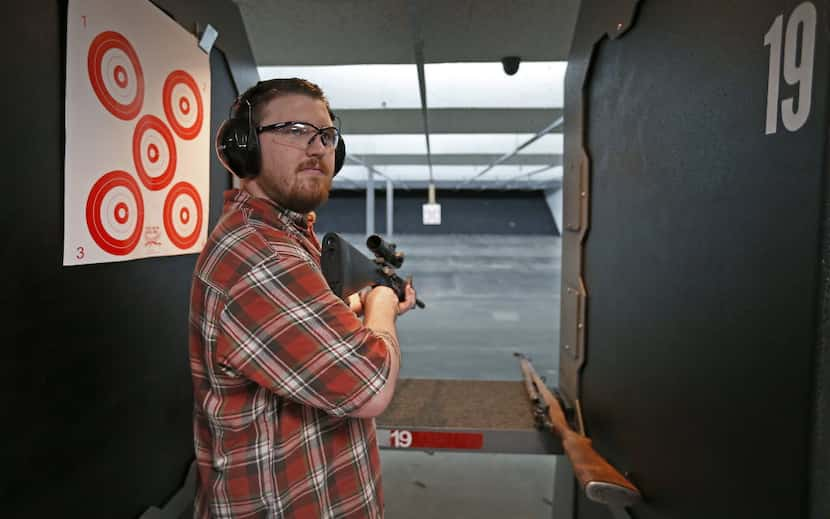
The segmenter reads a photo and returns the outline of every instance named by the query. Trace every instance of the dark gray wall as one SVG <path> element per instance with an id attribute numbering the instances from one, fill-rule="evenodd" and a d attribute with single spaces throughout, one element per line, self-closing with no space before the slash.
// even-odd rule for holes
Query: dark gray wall
<path id="1" fill-rule="evenodd" d="M 826 400 L 818 400 L 819 382 L 827 383 L 827 373 L 815 369 L 827 343 L 818 325 L 828 319 L 820 301 L 822 262 L 827 263 L 827 245 L 823 241 L 827 181 L 828 1 L 814 0 L 818 15 L 811 116 L 801 129 L 765 135 L 769 51 L 763 37 L 779 13 L 787 19 L 799 1 L 642 1 L 631 29 L 617 40 L 603 39 L 596 48 L 585 93 L 585 134 L 566 115 L 566 165 L 574 155 L 573 143 L 583 135 L 591 163 L 589 232 L 585 245 L 584 278 L 587 289 L 587 358 L 580 387 L 587 428 L 596 448 L 640 486 L 647 500 L 631 510 L 636 519 L 767 518 L 827 518 L 827 486 L 811 485 L 822 473 L 826 483 L 827 448 L 818 426 L 826 427 Z M 576 32 L 597 39 L 617 25 L 606 2 L 584 0 Z M 578 496 L 573 518 L 608 519 L 609 511 Z M 578 84 L 565 93 L 568 107 L 580 102 Z M 799 95 L 782 77 L 780 99 Z M 593 42 L 587 36 L 575 44 L 574 53 Z M 566 189 L 565 198 L 580 195 Z"/>
<path id="2" fill-rule="evenodd" d="M 154 4 L 163 10 L 185 28 L 194 33 L 198 27 L 199 35 L 207 24 L 213 25 L 219 35 L 215 44 L 225 55 L 234 85 L 240 94 L 259 80 L 258 74 L 241 15 L 237 6 L 230 0 L 152 0 Z M 227 116 L 229 101 L 222 110 L 222 115 Z"/>
<path id="3" fill-rule="evenodd" d="M 11 160 L 5 167 L 6 201 L 2 204 L 3 228 L 2 264 L 4 273 L 2 342 L 5 349 L 5 374 L 0 379 L 0 419 L 4 449 L 0 499 L 3 517 L 137 517 L 149 506 L 163 504 L 182 482 L 193 455 L 191 424 L 191 388 L 187 349 L 187 317 L 190 279 L 196 255 L 62 268 L 66 2 L 38 1 L 17 5 L 0 33 L 6 120 L 4 134 Z M 211 55 L 213 133 L 236 92 L 221 51 Z M 178 21 L 190 28 L 199 9 L 229 14 L 221 19 L 223 37 L 245 33 L 235 7 L 229 0 L 208 0 L 177 11 Z M 209 224 L 213 226 L 221 209 L 221 192 L 230 185 L 228 176 L 212 158 Z M 244 78 L 256 74 L 250 54 L 234 50 L 233 65 Z"/>
<path id="4" fill-rule="evenodd" d="M 533 234 L 558 235 L 557 228 L 542 191 L 447 191 L 438 193 L 437 198 L 442 207 L 442 225 L 422 225 L 422 206 L 427 200 L 427 191 L 398 189 L 394 191 L 393 232 L 400 234 Z M 319 209 L 316 230 L 322 233 L 329 231 L 349 233 L 364 233 L 366 225 L 366 191 L 333 191 L 328 202 Z M 375 191 L 375 232 L 386 235 L 386 191 Z"/>

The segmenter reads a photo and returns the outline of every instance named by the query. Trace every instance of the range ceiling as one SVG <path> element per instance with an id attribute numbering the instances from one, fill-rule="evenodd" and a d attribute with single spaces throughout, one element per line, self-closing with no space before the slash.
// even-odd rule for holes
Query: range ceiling
<path id="1" fill-rule="evenodd" d="M 580 0 L 377 0 L 237 0 L 261 77 L 303 76 L 322 85 L 341 121 L 351 156 L 335 183 L 335 188 L 364 189 L 370 169 L 378 182 L 387 179 L 404 188 L 420 187 L 432 180 L 441 188 L 526 189 L 552 189 L 561 185 L 561 125 L 513 156 L 506 156 L 561 116 L 563 65 L 549 62 L 566 61 Z M 501 57 L 519 55 L 523 61 L 516 76 L 508 76 L 501 70 Z M 426 154 L 426 136 L 419 84 L 418 62 L 422 68 L 431 154 Z M 399 65 L 395 67 L 348 67 L 344 65 Z M 478 176 L 483 170 L 501 158 L 502 162 Z"/>

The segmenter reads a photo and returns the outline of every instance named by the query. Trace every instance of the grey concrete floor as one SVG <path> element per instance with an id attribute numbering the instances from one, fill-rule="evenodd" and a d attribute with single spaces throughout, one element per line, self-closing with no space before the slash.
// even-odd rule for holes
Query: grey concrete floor
<path id="1" fill-rule="evenodd" d="M 412 311 L 398 320 L 398 328 L 402 349 L 402 377 L 410 378 L 476 379 L 481 380 L 521 380 L 521 372 L 512 352 L 521 351 L 530 355 L 538 371 L 554 386 L 558 379 L 559 308 L 561 268 L 561 244 L 559 238 L 547 236 L 455 235 L 396 235 L 391 239 L 406 256 L 399 273 L 402 277 L 412 274 L 420 298 L 427 304 L 426 309 Z M 382 450 L 381 454 L 387 519 L 454 518 L 499 519 L 550 518 L 556 457 L 533 455 L 401 451 Z M 344 235 L 360 251 L 366 251 L 364 236 Z"/>
<path id="2" fill-rule="evenodd" d="M 461 235 L 396 235 L 391 239 L 406 256 L 398 275 L 412 275 L 419 296 L 426 304 L 427 308 L 413 310 L 398 320 L 398 331 L 403 353 L 402 376 L 409 378 L 437 378 L 499 380 L 521 380 L 521 373 L 512 352 L 522 351 L 530 355 L 537 370 L 554 386 L 558 378 L 559 310 L 561 269 L 560 238 L 549 236 Z M 363 235 L 342 236 L 368 255 Z"/>
<path id="3" fill-rule="evenodd" d="M 437 453 L 430 455 L 424 452 L 383 450 L 381 454 L 383 482 L 386 502 L 385 519 L 423 519 L 427 518 L 462 519 L 550 519 L 552 514 L 553 477 L 557 457 L 551 456 L 464 453 Z"/>

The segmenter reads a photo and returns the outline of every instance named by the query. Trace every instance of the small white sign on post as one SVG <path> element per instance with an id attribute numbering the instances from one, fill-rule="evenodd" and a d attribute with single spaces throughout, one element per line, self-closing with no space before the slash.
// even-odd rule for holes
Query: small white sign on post
<path id="1" fill-rule="evenodd" d="M 441 225 L 441 205 L 436 203 L 427 203 L 422 205 L 422 211 L 423 225 Z"/>

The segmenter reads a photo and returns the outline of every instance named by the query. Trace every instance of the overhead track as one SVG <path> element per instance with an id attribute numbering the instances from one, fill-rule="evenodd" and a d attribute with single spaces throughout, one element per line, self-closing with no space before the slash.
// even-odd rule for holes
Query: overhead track
<path id="1" fill-rule="evenodd" d="M 411 25 L 412 29 L 414 46 L 414 57 L 418 75 L 419 89 L 425 139 L 426 140 L 427 160 L 430 184 L 434 183 L 431 155 L 430 137 L 425 79 L 424 54 L 423 49 L 424 45 L 418 13 L 418 0 L 410 0 L 409 4 Z"/>
<path id="2" fill-rule="evenodd" d="M 393 185 L 398 185 L 406 190 L 410 190 L 409 186 L 405 182 L 398 180 L 396 180 L 383 173 L 372 166 L 365 161 L 352 154 L 347 154 L 346 161 L 351 163 L 360 165 L 365 167 L 373 173 L 393 183 Z"/>
<path id="3" fill-rule="evenodd" d="M 512 151 L 504 155 L 492 163 L 479 173 L 456 185 L 456 189 L 459 189 L 467 185 L 473 181 L 481 177 L 498 165 L 501 164 L 514 156 L 523 149 L 559 127 L 563 124 L 563 117 L 559 117 L 549 125 L 538 132 L 532 137 L 520 145 Z"/>
<path id="4" fill-rule="evenodd" d="M 559 165 L 560 164 L 550 164 L 536 169 L 529 172 L 520 174 L 497 183 L 493 188 L 500 188 L 509 189 L 512 182 L 516 181 L 523 178 L 527 178 L 549 170 Z"/>

